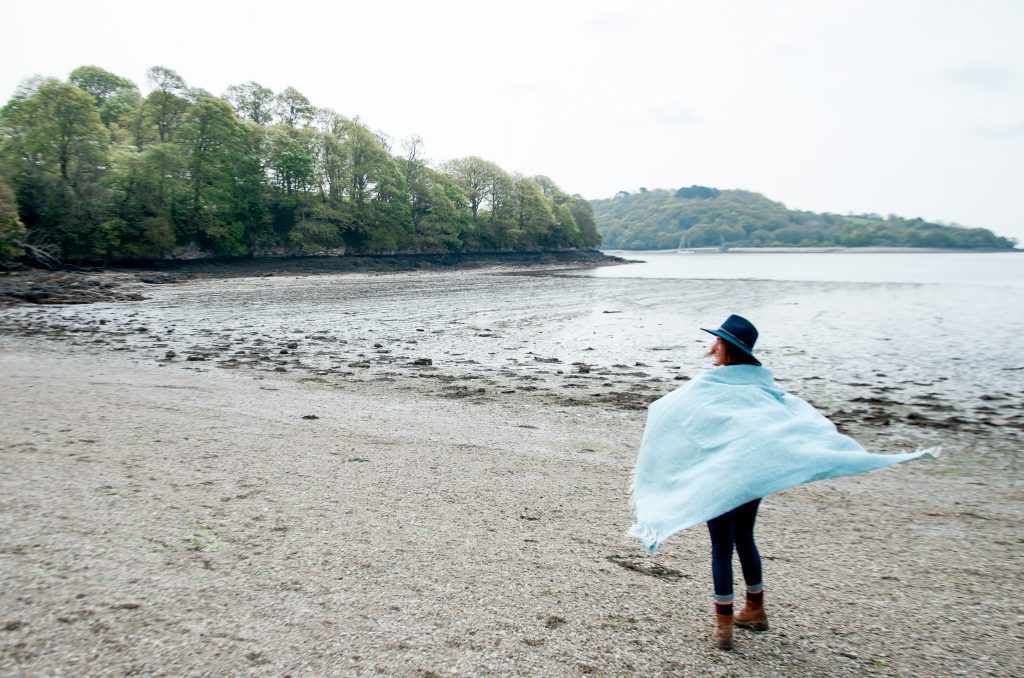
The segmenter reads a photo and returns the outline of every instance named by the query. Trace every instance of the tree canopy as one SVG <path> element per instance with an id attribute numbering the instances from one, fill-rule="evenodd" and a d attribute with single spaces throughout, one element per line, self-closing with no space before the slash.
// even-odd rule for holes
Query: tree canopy
<path id="1" fill-rule="evenodd" d="M 605 247 L 627 249 L 671 249 L 684 242 L 693 247 L 728 245 L 752 247 L 775 246 L 887 246 L 974 249 L 1013 249 L 1014 240 L 994 235 L 990 230 L 926 222 L 920 218 L 908 219 L 895 216 L 822 214 L 789 209 L 754 192 L 691 186 L 677 190 L 643 189 L 637 193 L 619 192 L 612 198 L 590 202 Z"/>
<path id="2" fill-rule="evenodd" d="M 600 243 L 591 206 L 582 197 L 565 193 L 547 177 L 528 177 L 508 172 L 482 158 L 468 157 L 433 165 L 425 158 L 422 138 L 403 139 L 399 153 L 392 153 L 390 137 L 358 121 L 316 106 L 292 86 L 278 93 L 253 81 L 230 86 L 221 97 L 188 85 L 176 71 L 158 65 L 148 70 L 146 94 L 134 82 L 93 65 L 74 69 L 66 81 L 50 78 L 27 79 L 0 111 L 0 258 L 18 255 L 14 239 L 53 249 L 71 261 L 205 255 L 228 256 L 332 252 L 378 253 L 468 251 L 513 251 L 591 247 Z"/>

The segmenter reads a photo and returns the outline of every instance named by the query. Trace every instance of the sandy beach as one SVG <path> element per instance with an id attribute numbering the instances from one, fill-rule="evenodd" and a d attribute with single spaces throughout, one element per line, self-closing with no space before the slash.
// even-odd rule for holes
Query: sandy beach
<path id="1" fill-rule="evenodd" d="M 1020 398 L 993 402 L 994 410 L 953 421 L 907 417 L 906 406 L 875 401 L 870 412 L 847 408 L 842 426 L 870 449 L 895 452 L 941 443 L 942 458 L 805 486 L 766 498 L 758 521 L 772 631 L 760 634 L 738 631 L 735 652 L 713 650 L 707 530 L 693 529 L 674 536 L 652 557 L 627 535 L 629 477 L 644 424 L 643 404 L 680 383 L 627 368 L 556 364 L 525 387 L 522 373 L 460 371 L 443 364 L 416 364 L 415 347 L 400 357 L 383 344 L 359 366 L 357 354 L 324 365 L 329 338 L 273 341 L 209 338 L 205 348 L 176 349 L 164 327 L 139 327 L 139 301 L 56 317 L 20 311 L 0 322 L 0 455 L 0 673 L 7 675 L 801 675 L 1015 676 L 1023 674 L 1024 606 L 1020 603 L 1022 523 Z M 583 398 L 568 376 L 596 378 L 630 397 Z M 442 329 L 422 321 L 422 335 Z"/>

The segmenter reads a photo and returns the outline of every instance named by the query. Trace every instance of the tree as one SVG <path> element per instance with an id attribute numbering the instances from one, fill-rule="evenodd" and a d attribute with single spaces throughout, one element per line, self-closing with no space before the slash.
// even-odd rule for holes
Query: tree
<path id="1" fill-rule="evenodd" d="M 345 174 L 346 168 L 345 155 L 343 147 L 337 136 L 329 132 L 317 131 L 314 135 L 310 148 L 310 152 L 313 163 L 313 180 L 323 200 L 327 201 L 336 202 L 341 200 L 350 181 Z"/>
<path id="2" fill-rule="evenodd" d="M 545 197 L 539 184 L 532 179 L 520 175 L 512 176 L 512 201 L 515 211 L 516 239 L 528 248 L 535 248 L 541 246 L 554 246 L 561 244 L 552 232 L 557 224 L 551 201 Z"/>
<path id="3" fill-rule="evenodd" d="M 95 66 L 82 66 L 73 70 L 69 76 L 69 82 L 92 95 L 96 101 L 101 121 L 109 127 L 113 122 L 124 125 L 141 102 L 141 96 L 137 86 L 132 81 Z"/>
<path id="4" fill-rule="evenodd" d="M 350 179 L 350 185 L 348 189 L 348 196 L 357 206 L 362 205 L 367 199 L 374 182 L 380 173 L 380 165 L 386 155 L 375 136 L 361 124 L 353 124 L 348 128 L 343 143 L 347 164 L 346 173 Z"/>
<path id="5" fill-rule="evenodd" d="M 531 178 L 540 188 L 545 198 L 551 201 L 557 205 L 561 205 L 569 200 L 569 196 L 549 177 L 542 175 L 538 175 Z"/>
<path id="6" fill-rule="evenodd" d="M 0 112 L 0 133 L 3 137 L 0 153 L 29 228 L 41 230 L 40 236 L 54 238 L 66 253 L 83 254 L 89 250 L 89 233 L 100 216 L 101 193 L 98 181 L 106 166 L 109 137 L 100 119 L 94 97 L 76 86 L 53 79 L 38 79 L 25 82 Z"/>
<path id="7" fill-rule="evenodd" d="M 104 232 L 101 246 L 93 249 L 97 255 L 139 258 L 158 258 L 171 254 L 177 242 L 175 221 L 184 222 L 188 214 L 188 187 L 186 181 L 186 164 L 181 148 L 176 144 L 153 144 L 141 151 L 131 146 L 121 146 L 112 153 L 112 168 L 107 177 L 106 184 L 109 191 L 110 218 L 100 226 Z"/>
<path id="8" fill-rule="evenodd" d="M 187 172 L 190 197 L 186 236 L 195 237 L 220 254 L 236 255 L 248 253 L 245 244 L 246 228 L 254 217 L 250 201 L 259 199 L 259 183 L 258 164 L 245 155 L 246 144 L 243 139 L 248 130 L 235 116 L 227 102 L 208 94 L 202 94 L 183 121 L 179 135 Z"/>
<path id="9" fill-rule="evenodd" d="M 27 231 L 19 218 L 15 196 L 10 186 L 0 176 L 0 259 L 16 259 L 24 254 L 24 250 L 14 244 L 14 241 L 21 241 L 25 238 Z"/>
<path id="10" fill-rule="evenodd" d="M 434 200 L 439 196 L 434 190 L 434 183 L 433 178 L 426 170 L 427 161 L 423 156 L 423 140 L 417 135 L 412 135 L 403 139 L 401 146 L 406 154 L 398 161 L 402 170 L 410 200 L 411 212 L 414 229 L 418 229 L 423 220 L 433 207 Z"/>
<path id="11" fill-rule="evenodd" d="M 312 184 L 314 177 L 314 169 L 313 160 L 309 148 L 313 133 L 299 134 L 293 129 L 280 126 L 271 129 L 267 139 L 270 153 L 269 166 L 277 186 L 290 196 L 296 190 L 304 191 Z"/>
<path id="12" fill-rule="evenodd" d="M 593 207 L 581 196 L 575 195 L 571 197 L 570 210 L 575 224 L 580 234 L 579 246 L 590 247 L 595 247 L 601 244 L 602 237 L 597 230 Z"/>
<path id="13" fill-rule="evenodd" d="M 460 250 L 468 244 L 473 232 L 473 224 L 467 201 L 459 188 L 448 176 L 425 167 L 418 181 L 422 187 L 415 189 L 421 193 L 413 202 L 420 205 L 420 214 L 414 213 L 415 247 L 420 250 Z"/>
<path id="14" fill-rule="evenodd" d="M 282 124 L 291 127 L 299 127 L 308 125 L 312 122 L 316 111 L 308 99 L 294 88 L 289 86 L 276 96 L 276 112 Z"/>
<path id="15" fill-rule="evenodd" d="M 134 83 L 127 79 L 95 66 L 81 66 L 72 71 L 68 78 L 69 82 L 92 95 L 96 100 L 97 105 L 100 106 L 117 92 L 123 89 L 137 89 Z"/>
<path id="16" fill-rule="evenodd" d="M 680 188 L 674 194 L 676 198 L 685 199 L 708 199 L 716 197 L 721 193 L 717 189 L 694 185 L 687 188 Z M 641 192 L 647 192 L 647 189 L 641 189 Z"/>
<path id="17" fill-rule="evenodd" d="M 9 149 L 16 155 L 25 170 L 56 170 L 63 182 L 77 192 L 81 190 L 86 177 L 97 171 L 104 161 L 107 143 L 107 139 L 93 98 L 76 86 L 49 79 L 33 85 L 14 97 L 3 109 L 4 134 L 10 143 Z"/>
<path id="18" fill-rule="evenodd" d="M 362 124 L 353 121 L 344 127 L 342 145 L 344 164 L 342 172 L 349 180 L 347 196 L 351 202 L 349 227 L 345 235 L 346 243 L 355 250 L 380 251 L 394 251 L 411 233 L 411 209 L 403 175 L 395 161 L 381 145 L 378 137 Z"/>
<path id="19" fill-rule="evenodd" d="M 492 192 L 493 184 L 500 169 L 494 164 L 474 156 L 463 158 L 450 161 L 443 166 L 446 173 L 450 174 L 461 188 L 468 200 L 473 219 L 476 220 L 480 208 Z"/>
<path id="20" fill-rule="evenodd" d="M 244 119 L 249 120 L 262 127 L 272 124 L 275 109 L 278 103 L 278 99 L 270 88 L 264 87 L 254 81 L 249 81 L 240 85 L 229 86 L 225 93 L 223 98 L 230 102 L 238 116 Z"/>
<path id="21" fill-rule="evenodd" d="M 374 183 L 373 200 L 368 204 L 364 204 L 360 220 L 360 225 L 367 237 L 363 244 L 364 248 L 371 251 L 395 252 L 410 243 L 412 232 L 412 224 L 409 200 L 402 172 L 389 155 L 379 168 L 380 173 Z"/>
<path id="22" fill-rule="evenodd" d="M 329 109 L 320 109 L 314 117 L 316 128 L 310 147 L 310 151 L 314 164 L 314 180 L 322 198 L 334 203 L 341 201 L 351 183 L 351 177 L 347 176 L 348 167 L 347 152 L 342 143 L 348 129 L 355 123 Z"/>
<path id="23" fill-rule="evenodd" d="M 491 178 L 488 186 L 487 201 L 490 207 L 490 221 L 494 223 L 500 219 L 504 220 L 513 218 L 515 213 L 515 206 L 513 202 L 513 193 L 515 189 L 515 182 L 506 172 L 496 165 L 492 165 Z"/>
<path id="24" fill-rule="evenodd" d="M 159 142 L 163 143 L 171 140 L 176 128 L 180 123 L 190 104 L 187 98 L 189 91 L 183 79 L 175 71 L 159 66 L 154 66 L 147 71 L 147 78 L 154 89 L 145 99 L 146 114 L 157 129 Z"/>
<path id="25" fill-rule="evenodd" d="M 100 108 L 100 119 L 111 131 L 112 138 L 116 141 L 124 137 L 126 141 L 130 142 L 139 138 L 138 127 L 141 122 L 142 104 L 143 100 L 137 88 L 120 89 L 104 101 Z"/>

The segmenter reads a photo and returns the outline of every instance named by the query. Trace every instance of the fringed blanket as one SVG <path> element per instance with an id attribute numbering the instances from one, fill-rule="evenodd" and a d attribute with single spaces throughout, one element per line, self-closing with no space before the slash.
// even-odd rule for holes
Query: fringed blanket
<path id="1" fill-rule="evenodd" d="M 937 449 L 904 454 L 871 454 L 852 439 L 839 433 L 834 425 L 808 403 L 777 388 L 770 371 L 757 365 L 734 365 L 713 369 L 651 404 L 636 467 L 633 490 L 636 523 L 630 530 L 652 553 L 670 535 L 720 515 L 751 500 L 811 481 L 860 473 L 921 457 L 936 457 Z"/>

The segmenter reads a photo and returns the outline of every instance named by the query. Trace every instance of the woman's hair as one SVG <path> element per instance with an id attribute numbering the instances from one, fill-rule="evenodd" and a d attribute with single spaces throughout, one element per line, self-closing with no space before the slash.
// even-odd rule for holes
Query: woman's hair
<path id="1" fill-rule="evenodd" d="M 742 364 L 757 365 L 761 363 L 753 356 L 749 354 L 727 341 L 722 341 L 726 348 L 727 364 L 732 365 Z"/>

